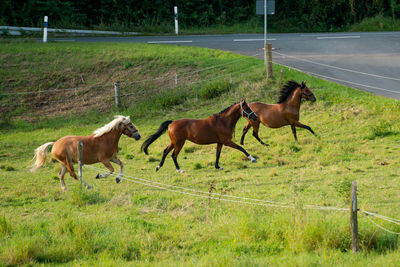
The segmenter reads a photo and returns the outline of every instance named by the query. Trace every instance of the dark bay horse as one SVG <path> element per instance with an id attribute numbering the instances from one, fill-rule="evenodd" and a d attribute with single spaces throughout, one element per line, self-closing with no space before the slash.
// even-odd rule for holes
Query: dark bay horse
<path id="1" fill-rule="evenodd" d="M 246 134 L 251 127 L 253 127 L 253 135 L 261 144 L 266 145 L 259 137 L 258 134 L 260 122 L 270 128 L 279 128 L 290 124 L 296 143 L 297 141 L 296 127 L 305 128 L 315 135 L 314 131 L 310 127 L 299 122 L 299 112 L 302 98 L 303 99 L 313 102 L 317 101 L 314 95 L 308 88 L 304 80 L 301 85 L 292 80 L 287 82 L 287 84 L 281 89 L 278 104 L 267 104 L 259 102 L 255 102 L 248 104 L 251 108 L 258 116 L 258 121 L 253 121 L 249 120 L 244 128 L 240 143 L 242 146 L 244 143 L 244 139 Z"/>
<path id="2" fill-rule="evenodd" d="M 150 136 L 142 145 L 142 150 L 148 155 L 148 146 L 158 139 L 168 128 L 168 132 L 171 142 L 165 149 L 160 163 L 156 168 L 157 172 L 163 165 L 166 157 L 171 150 L 174 149 L 172 156 L 177 172 L 184 172 L 180 168 L 177 161 L 178 155 L 186 140 L 202 145 L 217 143 L 215 169 L 222 169 L 219 165 L 219 158 L 223 145 L 229 146 L 242 152 L 254 163 L 257 161 L 243 148 L 232 141 L 232 136 L 236 124 L 241 116 L 246 117 L 250 120 L 257 121 L 257 116 L 247 104 L 244 98 L 241 102 L 233 104 L 220 112 L 205 119 L 182 119 L 174 121 L 169 120 L 162 123 L 156 133 Z"/>
<path id="3" fill-rule="evenodd" d="M 98 174 L 96 178 L 105 178 L 114 172 L 114 169 L 111 164 L 110 161 L 114 162 L 120 166 L 120 173 L 116 179 L 116 183 L 120 181 L 123 175 L 123 163 L 117 158 L 118 146 L 119 140 L 122 134 L 135 138 L 137 141 L 141 137 L 138 131 L 131 121 L 129 116 L 127 117 L 118 115 L 114 120 L 100 128 L 94 131 L 93 135 L 87 136 L 65 136 L 55 142 L 49 142 L 44 144 L 36 149 L 34 159 L 36 158 L 36 160 L 32 167 L 32 172 L 46 164 L 46 151 L 49 146 L 53 146 L 51 152 L 54 158 L 61 163 L 61 169 L 58 174 L 60 179 L 62 190 L 67 190 L 64 180 L 64 176 L 67 170 L 72 177 L 78 180 L 74 170 L 73 163 L 78 162 L 78 142 L 83 141 L 83 154 L 82 156 L 83 164 L 93 164 L 101 161 L 109 170 L 111 172 L 104 174 Z"/>

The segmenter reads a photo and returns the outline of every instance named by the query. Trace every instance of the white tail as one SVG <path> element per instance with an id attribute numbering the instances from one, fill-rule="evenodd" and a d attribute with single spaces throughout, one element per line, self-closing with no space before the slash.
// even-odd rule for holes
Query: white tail
<path id="1" fill-rule="evenodd" d="M 34 171 L 46 164 L 46 151 L 48 147 L 53 145 L 55 143 L 53 142 L 48 142 L 35 149 L 35 153 L 33 159 L 31 160 L 35 160 L 35 162 L 32 166 L 31 171 Z"/>

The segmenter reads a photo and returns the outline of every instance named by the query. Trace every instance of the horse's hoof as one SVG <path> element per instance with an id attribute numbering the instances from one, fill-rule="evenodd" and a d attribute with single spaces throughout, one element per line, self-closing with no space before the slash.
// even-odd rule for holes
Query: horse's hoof
<path id="1" fill-rule="evenodd" d="M 216 167 L 217 170 L 225 170 L 221 167 Z"/>
<path id="2" fill-rule="evenodd" d="M 87 189 L 93 189 L 93 186 L 89 185 L 87 185 Z"/>
<path id="3" fill-rule="evenodd" d="M 156 167 L 156 173 L 161 167 L 159 165 Z"/>
<path id="4" fill-rule="evenodd" d="M 267 147 L 271 145 L 268 145 L 270 144 L 264 143 L 264 146 L 268 146 Z"/>
<path id="5" fill-rule="evenodd" d="M 96 179 L 100 179 L 101 178 L 99 173 L 98 175 L 97 173 L 96 178 Z"/>
<path id="6" fill-rule="evenodd" d="M 250 155 L 248 157 L 251 161 L 252 163 L 256 163 L 257 161 L 255 158 Z"/>
<path id="7" fill-rule="evenodd" d="M 180 169 L 177 169 L 177 172 L 180 173 L 184 173 L 184 170 Z"/>
<path id="8" fill-rule="evenodd" d="M 116 183 L 118 183 L 122 180 L 121 179 L 120 177 L 116 177 Z"/>

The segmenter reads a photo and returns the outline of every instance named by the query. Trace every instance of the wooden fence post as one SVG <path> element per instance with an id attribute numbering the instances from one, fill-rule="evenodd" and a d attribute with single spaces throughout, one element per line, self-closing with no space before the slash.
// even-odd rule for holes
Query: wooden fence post
<path id="1" fill-rule="evenodd" d="M 120 84 L 118 81 L 114 83 L 115 97 L 115 104 L 117 108 L 121 107 L 121 103 L 120 90 Z"/>
<path id="2" fill-rule="evenodd" d="M 265 44 L 266 62 L 266 67 L 267 79 L 272 79 L 273 75 L 272 62 L 272 44 Z"/>
<path id="3" fill-rule="evenodd" d="M 359 252 L 359 246 L 358 229 L 357 210 L 358 212 L 357 203 L 357 182 L 353 180 L 351 187 L 351 197 L 350 218 L 350 223 L 352 235 L 352 251 L 356 253 L 357 252 Z"/>
<path id="4" fill-rule="evenodd" d="M 284 69 L 281 69 L 280 72 L 279 82 L 279 86 L 281 86 L 283 78 L 284 73 Z"/>

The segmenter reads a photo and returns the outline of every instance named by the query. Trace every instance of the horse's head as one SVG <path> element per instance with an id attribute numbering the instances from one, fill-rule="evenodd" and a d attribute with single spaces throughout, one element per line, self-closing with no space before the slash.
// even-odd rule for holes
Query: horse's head
<path id="1" fill-rule="evenodd" d="M 137 129 L 134 125 L 129 119 L 129 115 L 127 118 L 128 118 L 129 122 L 121 122 L 122 129 L 122 133 L 126 135 L 135 139 L 135 140 L 139 140 L 141 137 L 141 136 Z"/>
<path id="2" fill-rule="evenodd" d="M 303 81 L 300 88 L 301 92 L 301 98 L 305 99 L 306 100 L 310 100 L 308 101 L 314 102 L 316 101 L 316 97 L 315 96 L 307 86 L 305 81 Z"/>
<path id="3" fill-rule="evenodd" d="M 250 107 L 247 103 L 245 99 L 244 99 L 240 102 L 241 112 L 242 116 L 252 120 L 255 121 L 259 120 L 257 115 Z"/>

